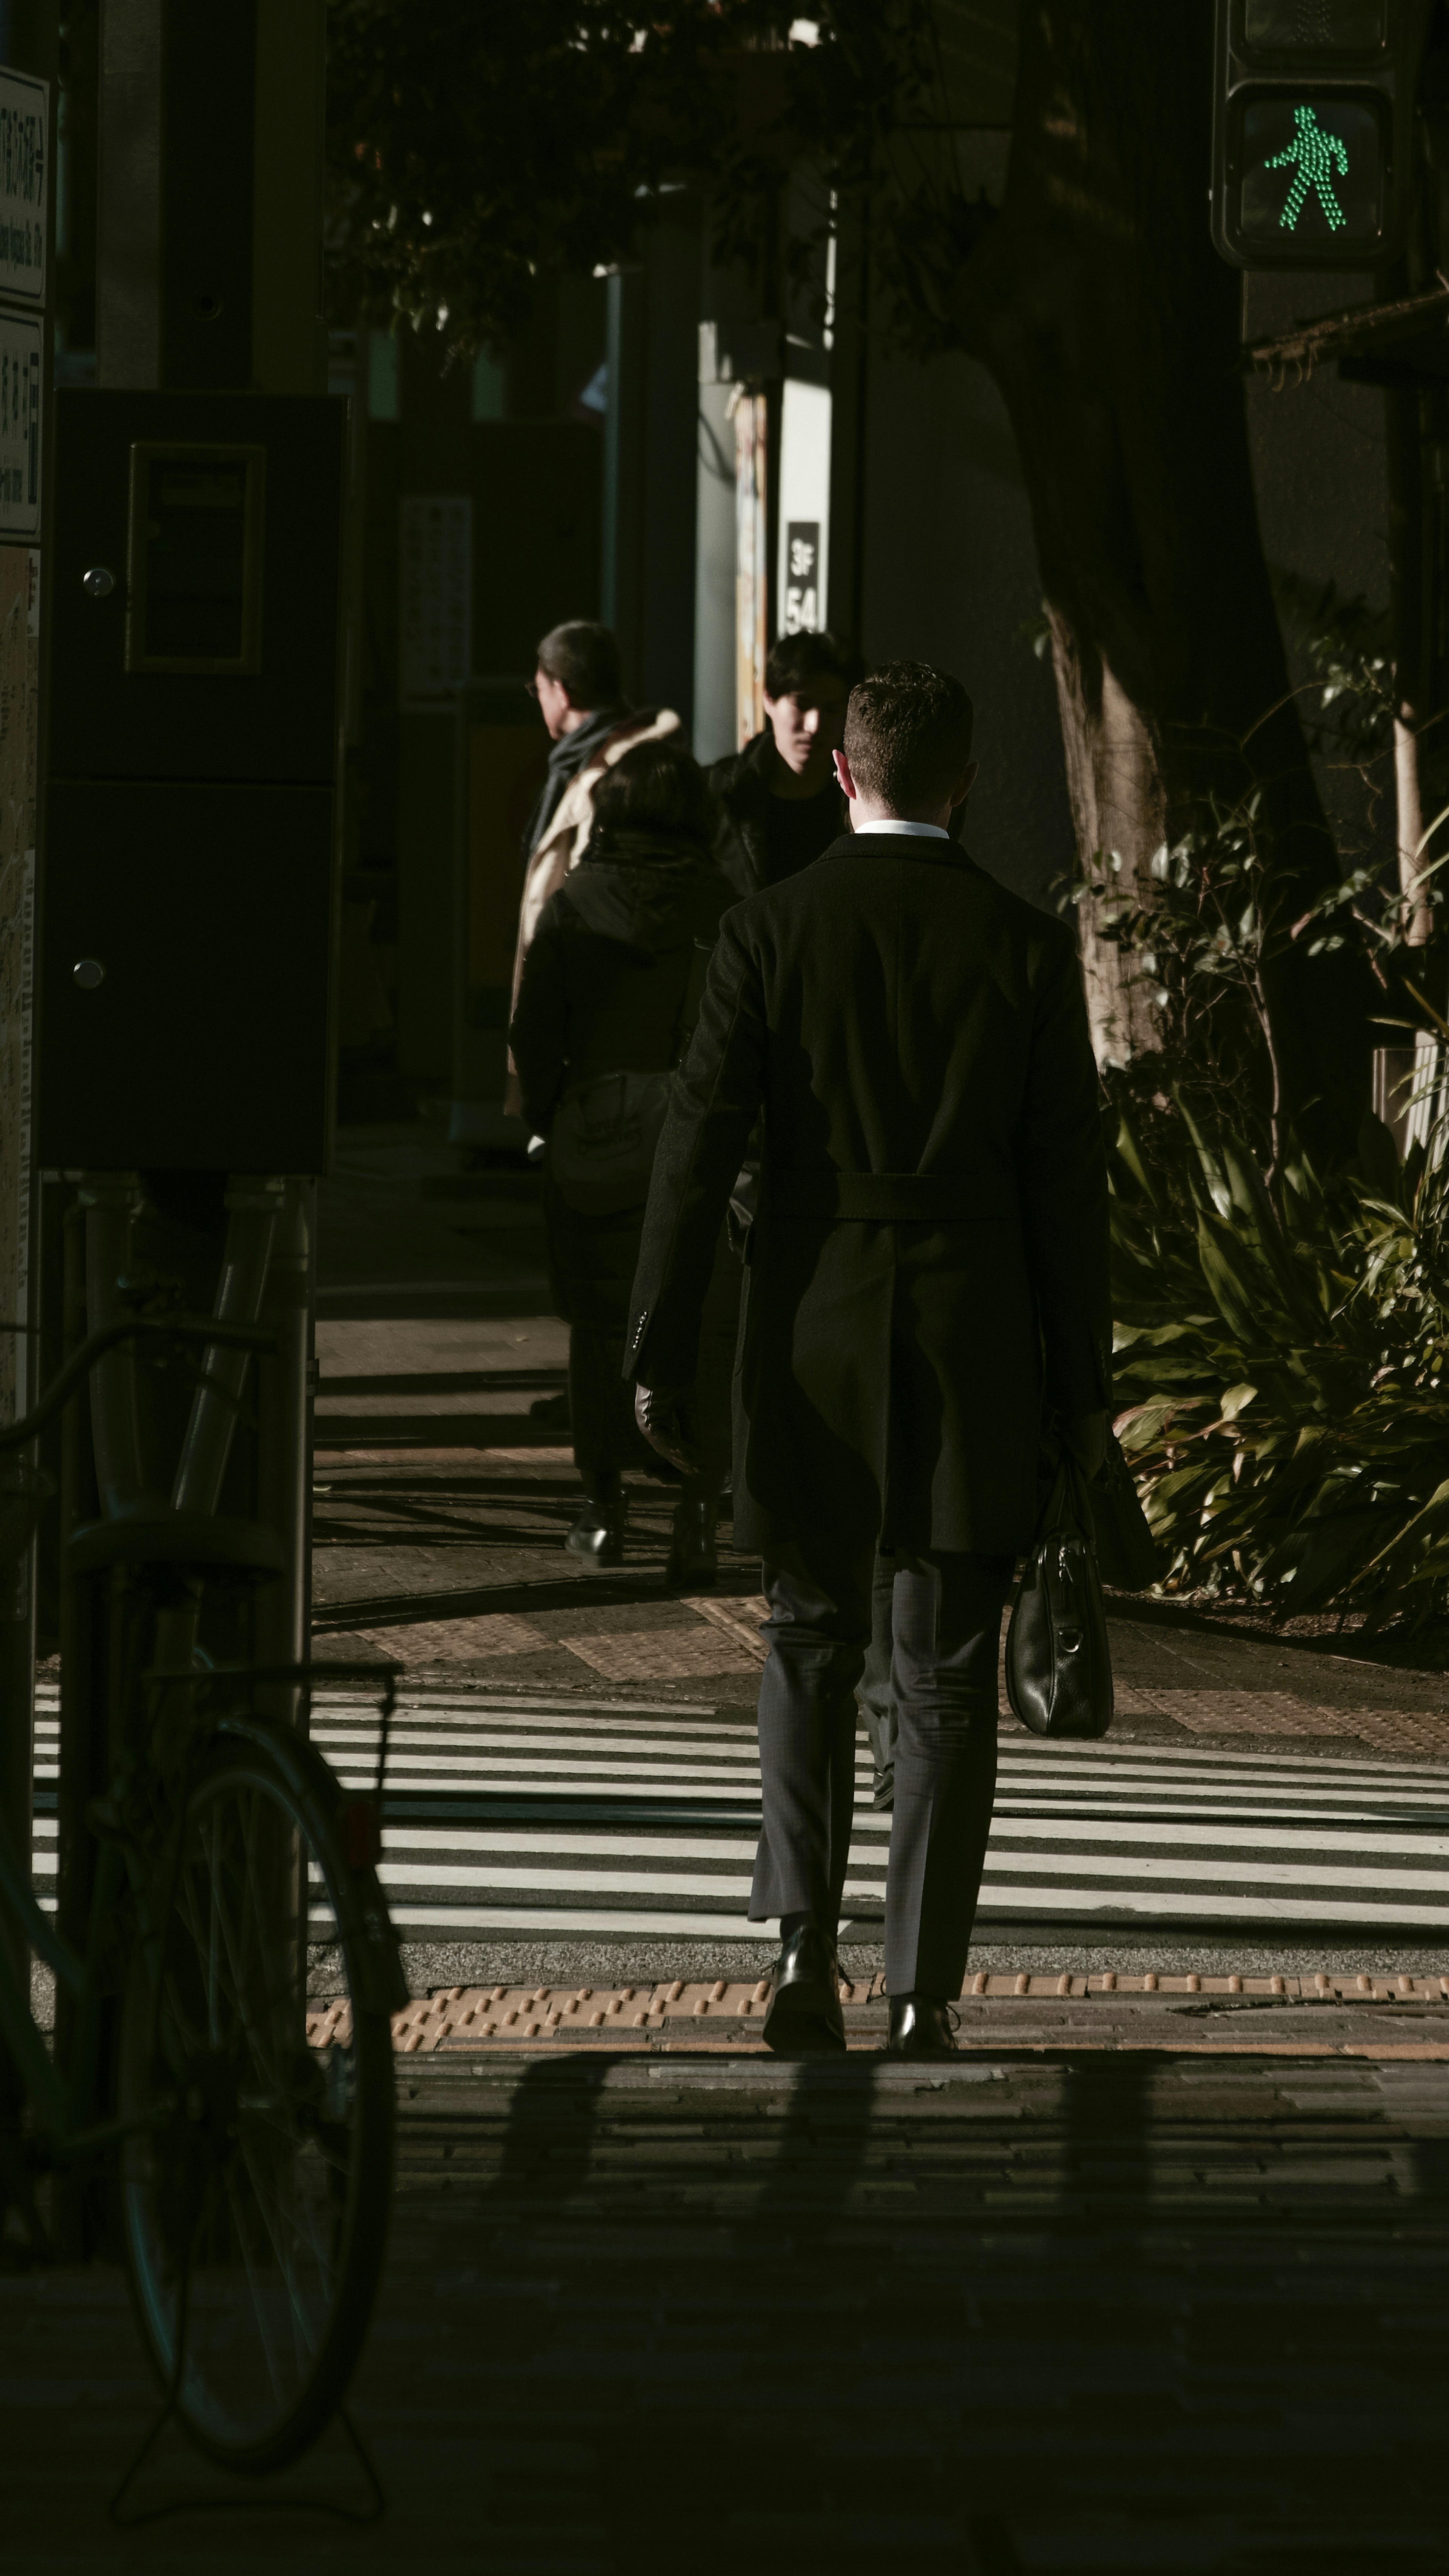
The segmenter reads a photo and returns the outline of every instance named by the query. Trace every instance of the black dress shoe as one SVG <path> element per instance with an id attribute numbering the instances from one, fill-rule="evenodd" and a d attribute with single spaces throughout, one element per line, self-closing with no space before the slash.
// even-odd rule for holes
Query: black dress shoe
<path id="1" fill-rule="evenodd" d="M 913 2058 L 934 2058 L 956 2053 L 955 2018 L 946 2003 L 930 1997 L 907 1994 L 890 1998 L 887 2052 Z"/>
<path id="2" fill-rule="evenodd" d="M 839 1992 L 840 1973 L 833 1940 L 821 1926 L 806 1922 L 785 1942 L 773 1975 L 773 1992 L 761 2032 L 767 2047 L 793 2053 L 842 2053 L 846 2046 Z"/>
<path id="3" fill-rule="evenodd" d="M 567 1550 L 594 1568 L 605 1569 L 624 1563 L 625 1503 L 620 1499 L 588 1500 L 566 1537 L 564 1544 Z"/>
<path id="4" fill-rule="evenodd" d="M 686 1495 L 679 1501 L 674 1512 L 670 1552 L 664 1577 L 667 1588 L 710 1587 L 717 1577 L 719 1560 L 715 1534 L 718 1504 L 712 1496 Z"/>

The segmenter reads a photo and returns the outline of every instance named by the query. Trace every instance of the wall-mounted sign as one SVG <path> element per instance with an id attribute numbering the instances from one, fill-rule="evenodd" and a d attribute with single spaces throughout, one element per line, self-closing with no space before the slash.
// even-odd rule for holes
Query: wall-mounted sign
<path id="1" fill-rule="evenodd" d="M 779 543 L 775 628 L 780 635 L 823 628 L 827 622 L 827 577 L 832 399 L 828 389 L 789 378 L 782 388 Z"/>
<path id="2" fill-rule="evenodd" d="M 48 85 L 7 69 L 0 69 L 0 297 L 37 304 L 44 300 L 46 286 L 47 127 Z"/>
<path id="3" fill-rule="evenodd" d="M 0 311 L 0 534 L 31 537 L 39 532 L 40 518 L 42 344 L 40 322 Z"/>
<path id="4" fill-rule="evenodd" d="M 406 711 L 443 710 L 470 678 L 471 644 L 472 501 L 466 496 L 410 496 L 401 502 L 399 684 L 400 705 Z"/>
<path id="5" fill-rule="evenodd" d="M 820 588 L 821 529 L 819 521 L 787 521 L 783 583 L 780 604 L 779 628 L 782 634 L 819 630 L 824 625 Z"/>

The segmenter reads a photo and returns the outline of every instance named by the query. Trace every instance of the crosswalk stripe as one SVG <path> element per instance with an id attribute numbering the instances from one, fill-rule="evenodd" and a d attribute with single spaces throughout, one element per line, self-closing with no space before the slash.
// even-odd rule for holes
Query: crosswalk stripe
<path id="1" fill-rule="evenodd" d="M 754 1724 L 681 1702 L 572 1701 L 518 1689 L 458 1694 L 417 1688 L 401 1695 L 390 1734 L 381 1872 L 395 1923 L 405 1938 L 544 1933 L 769 1938 L 773 1928 L 745 1916 L 761 1802 Z M 1375 1759 L 1102 1744 L 1077 1746 L 1003 1738 L 999 1748 L 999 1788 L 978 1919 L 984 1928 L 1026 1918 L 1062 1926 L 1288 1926 L 1441 1933 L 1449 1928 L 1449 1782 L 1423 1766 Z M 856 1809 L 845 1901 L 861 1934 L 879 1929 L 891 1820 L 872 1808 L 872 1765 L 863 1738 L 857 1746 Z M 334 1689 L 315 1697 L 311 1733 L 347 1788 L 371 1788 L 375 1778 L 378 1713 L 365 1693 Z M 35 1869 L 43 1905 L 54 1905 L 58 1715 L 53 1695 L 37 1712 Z"/>

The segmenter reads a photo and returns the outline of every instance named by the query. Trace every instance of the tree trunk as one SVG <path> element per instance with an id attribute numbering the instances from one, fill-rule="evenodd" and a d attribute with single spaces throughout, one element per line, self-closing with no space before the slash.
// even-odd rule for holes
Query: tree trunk
<path id="1" fill-rule="evenodd" d="M 1161 1028 L 1144 980 L 1130 954 L 1109 937 L 1103 917 L 1117 903 L 1146 903 L 1151 894 L 1150 859 L 1163 837 L 1165 809 L 1162 780 L 1149 730 L 1104 660 L 1094 673 L 1095 693 L 1085 687 L 1075 636 L 1062 616 L 1048 609 L 1063 737 L 1068 790 L 1079 853 L 1094 879 L 1107 882 L 1106 897 L 1086 896 L 1078 906 L 1084 973 L 1093 1042 L 1099 1065 L 1123 1065 L 1134 1055 L 1160 1045 Z"/>
<path id="2" fill-rule="evenodd" d="M 1158 842 L 1257 789 L 1285 926 L 1338 871 L 1293 699 L 1259 531 L 1241 378 L 1240 280 L 1211 249 L 1206 198 L 1213 77 L 1210 0 L 1054 0 L 1023 11 L 1012 154 L 1002 216 L 961 272 L 955 313 L 963 340 L 995 373 L 1016 429 L 1053 629 L 1068 775 L 1084 860 L 1108 837 L 1134 871 Z M 1348 1150 L 1368 1093 L 1368 976 L 1350 951 L 1313 960 L 1291 949 L 1269 970 L 1269 993 L 1287 1103 L 1319 1148 Z M 1100 1046 L 1110 1023 L 1143 1044 L 1142 1001 L 1118 992 L 1119 969 L 1089 918 L 1084 936 Z"/>

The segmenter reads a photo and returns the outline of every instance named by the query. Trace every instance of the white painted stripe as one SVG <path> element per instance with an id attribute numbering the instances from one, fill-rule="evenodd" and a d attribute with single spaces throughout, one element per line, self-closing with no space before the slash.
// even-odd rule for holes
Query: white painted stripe
<path id="1" fill-rule="evenodd" d="M 432 1732 L 392 1731 L 389 1741 L 389 1768 L 396 1758 L 414 1758 L 435 1751 L 479 1755 L 502 1750 L 515 1759 L 560 1751 L 583 1753 L 594 1759 L 615 1755 L 655 1753 L 681 1759 L 707 1758 L 711 1754 L 745 1762 L 756 1758 L 753 1736 L 734 1755 L 730 1746 L 707 1742 L 701 1746 L 684 1739 L 642 1734 L 633 1737 L 592 1739 L 572 1732 L 520 1735 L 492 1732 L 460 1734 L 455 1738 Z M 322 1750 L 333 1744 L 364 1755 L 368 1747 L 349 1732 L 312 1730 L 311 1741 Z"/>
<path id="2" fill-rule="evenodd" d="M 755 1840 L 718 1841 L 706 1837 L 638 1836 L 520 1831 L 480 1831 L 440 1828 L 411 1829 L 385 1826 L 382 1839 L 385 1851 L 444 1850 L 461 1852 L 490 1851 L 608 1857 L 731 1861 L 754 1860 Z M 883 1866 L 884 1855 L 862 1854 L 861 1866 L 878 1858 Z"/>
<path id="3" fill-rule="evenodd" d="M 504 1826 L 491 1829 L 470 1826 L 388 1824 L 382 1837 L 386 1850 L 504 1851 L 632 1857 L 735 1860 L 754 1856 L 754 1840 L 713 1840 L 704 1832 L 687 1836 L 630 1834 L 565 1826 L 546 1830 Z M 1281 1855 L 1301 1845 L 1311 1851 L 1335 1848 L 1357 1853 L 1420 1854 L 1417 1842 L 1368 1841 L 1361 1837 L 1268 1836 L 1229 1838 L 1211 1833 L 1183 1833 L 1159 1839 L 1159 1846 L 1220 1847 L 1231 1852 L 1249 1842 Z M 1057 1838 L 1071 1846 L 1060 1854 L 1039 1853 L 1038 1866 L 1088 1875 L 1097 1869 L 1098 1853 L 1092 1846 L 1130 1839 L 1126 1833 Z M 1042 1840 L 1045 1832 L 1025 1823 L 1005 1826 L 997 1818 L 993 1824 L 989 1854 L 1000 1841 Z M 860 1865 L 884 1867 L 887 1853 L 852 1844 L 852 1859 Z M 889 1832 L 889 1817 L 856 1819 L 856 1831 L 875 1829 L 883 1843 Z M 1416 1883 L 1442 1888 L 1449 1900 L 1449 1873 L 1416 1873 Z M 1284 1874 L 1294 1879 L 1311 1875 L 1285 1861 Z M 1360 1873 L 1374 1883 L 1399 1883 L 1372 1871 Z M 1352 1883 L 1354 1873 L 1339 1871 L 1320 1874 Z M 55 1823 L 37 1825 L 37 1831 L 55 1834 Z"/>
<path id="4" fill-rule="evenodd" d="M 483 1867 L 454 1862 L 382 1861 L 378 1874 L 385 1887 L 425 1885 L 462 1889 L 486 1886 L 567 1889 L 597 1893 L 613 1888 L 630 1893 L 663 1892 L 701 1895 L 748 1894 L 750 1881 L 714 1873 L 707 1876 L 671 1872 L 595 1871 L 556 1865 L 513 1867 L 499 1863 Z M 1303 1890 L 1362 1891 L 1382 1896 L 1397 1888 L 1416 1896 L 1440 1894 L 1439 1908 L 1414 1912 L 1414 1918 L 1449 1925 L 1449 1891 L 1414 1873 L 1369 1874 L 1254 1869 L 1230 1864 L 1197 1867 L 1186 1873 L 1162 1863 L 1131 1864 L 1065 1865 L 1058 1875 L 1080 1883 L 1076 1891 L 1086 1902 L 1099 1881 L 1113 1881 L 1133 1870 L 1133 1886 L 1125 1901 L 1147 1893 L 1147 1883 L 1155 1879 L 1178 1887 L 1184 1875 L 1210 1887 L 1239 1885 Z M 982 1896 L 1000 1894 L 989 1861 L 982 1883 Z M 879 1898 L 879 1885 L 846 1888 L 847 1896 Z"/>
<path id="5" fill-rule="evenodd" d="M 1339 1793 L 1331 1804 L 1313 1808 L 1305 1820 L 1304 1801 L 1287 1794 L 1270 1804 L 1258 1796 L 1250 1803 L 1223 1802 L 1210 1792 L 1195 1800 L 1189 1791 L 1158 1799 L 1125 1793 L 1115 1798 L 1102 1795 L 1071 1798 L 996 1796 L 994 1812 L 1052 1815 L 1082 1818 L 1138 1817 L 1149 1820 L 1193 1822 L 1214 1818 L 1245 1821 L 1342 1821 L 1365 1826 L 1412 1826 L 1420 1815 L 1430 1824 L 1449 1818 L 1449 1783 L 1435 1806 L 1389 1803 L 1374 1793 L 1355 1801 Z"/>
<path id="6" fill-rule="evenodd" d="M 733 1739 L 712 1726 L 701 1726 L 696 1735 L 642 1725 L 635 1734 L 620 1734 L 619 1726 L 390 1726 L 388 1752 L 513 1752 L 569 1752 L 576 1747 L 592 1754 L 681 1754 L 686 1760 L 701 1754 L 724 1754 L 733 1762 L 750 1762 L 758 1757 L 754 1726 Z M 347 1752 L 371 1752 L 379 1742 L 377 1726 L 313 1726 L 310 1739 L 324 1752 L 337 1743 Z"/>
<path id="7" fill-rule="evenodd" d="M 685 1768 L 646 1761 L 549 1758 L 526 1766 L 540 1780 L 572 1777 L 598 1779 L 617 1778 L 627 1780 L 650 1779 L 745 1782 L 758 1778 L 758 1769 L 744 1764 L 709 1763 L 702 1760 Z M 472 1777 L 487 1781 L 488 1770 L 430 1754 L 412 1756 L 402 1752 L 389 1755 L 387 1775 L 389 1783 L 406 1776 L 447 1774 L 456 1778 Z M 517 1768 L 517 1748 L 513 1748 Z"/>
<path id="8" fill-rule="evenodd" d="M 643 1873 L 622 1868 L 618 1873 L 554 1867 L 542 1871 L 504 1866 L 476 1867 L 420 1863 L 382 1862 L 378 1871 L 384 1887 L 535 1888 L 541 1893 L 564 1890 L 596 1895 L 615 1890 L 635 1896 L 657 1892 L 675 1896 L 696 1895 L 721 1900 L 727 1895 L 748 1898 L 751 1879 L 677 1872 Z M 847 1890 L 847 1894 L 878 1896 L 879 1888 Z"/>
<path id="9" fill-rule="evenodd" d="M 388 1909 L 399 1931 L 427 1928 L 446 1938 L 468 1930 L 510 1931 L 524 1934 L 548 1931 L 765 1939 L 778 1937 L 778 1922 L 757 1925 L 738 1915 L 540 1908 L 519 1909 L 466 1907 L 442 1908 L 397 1903 Z M 1259 1901 L 1226 1896 L 1191 1911 L 1169 1897 L 1142 1897 L 1134 1901 L 1094 1906 L 1086 1895 L 1022 1885 L 998 1890 L 997 1902 L 978 1919 L 1010 1920 L 1038 1913 L 1074 1917 L 1108 1932 L 1126 1921 L 1159 1922 L 1165 1919 L 1271 1922 L 1322 1928 L 1326 1920 L 1321 1903 L 1278 1898 Z M 1390 1931 L 1421 1925 L 1430 1930 L 1443 1929 L 1439 1913 L 1407 1906 L 1388 1909 L 1357 1904 L 1336 1908 L 1331 1927 Z"/>
<path id="10" fill-rule="evenodd" d="M 1059 1740 L 1013 1735 L 1000 1742 L 1000 1759 L 1025 1766 L 1061 1766 L 1064 1776 L 1100 1765 L 1104 1774 L 1137 1771 L 1145 1777 L 1161 1776 L 1164 1766 L 1180 1771 L 1200 1770 L 1205 1779 L 1219 1780 L 1239 1773 L 1259 1787 L 1266 1772 L 1290 1779 L 1312 1775 L 1327 1781 L 1363 1775 L 1390 1783 L 1407 1779 L 1434 1780 L 1432 1767 L 1392 1758 L 1264 1753 L 1174 1745 L 1115 1745 L 1109 1740 L 1076 1746 Z M 463 1704 L 476 1720 L 518 1715 L 519 1707 L 480 1699 Z M 672 1719 L 684 1713 L 684 1704 L 661 1701 L 642 1705 L 637 1713 Z M 626 1712 L 620 1703 L 583 1703 L 617 1718 Z M 568 1703 L 557 1703 L 559 1713 L 572 1714 Z M 414 1715 L 413 1707 L 400 1710 L 405 1720 Z M 740 1730 L 754 1734 L 753 1725 Z"/>
<path id="11" fill-rule="evenodd" d="M 1388 1929 L 1417 1924 L 1442 1933 L 1446 1920 L 1445 1909 L 1407 1904 L 1380 1906 L 1349 1898 L 1326 1910 L 1322 1898 L 1250 1897 L 1225 1894 L 1209 1897 L 1145 1890 L 1113 1895 L 1108 1903 L 1095 1899 L 1091 1890 L 1002 1882 L 991 1889 L 992 1903 L 982 1914 L 1002 1915 L 1009 1906 L 1014 1915 L 1033 1912 L 1068 1913 L 1108 1921 L 1179 1918 L 1185 1921 L 1216 1917 L 1329 1925 L 1335 1930 L 1351 1924 Z"/>
<path id="12" fill-rule="evenodd" d="M 1374 1832 L 1331 1832 L 1315 1821 L 1297 1831 L 1286 1823 L 1276 1830 L 1222 1828 L 1211 1824 L 1147 1822 L 1100 1816 L 1088 1821 L 1043 1816 L 1003 1817 L 998 1813 L 993 1816 L 992 1837 L 1083 1843 L 1154 1844 L 1172 1846 L 1224 1845 L 1242 1849 L 1404 1853 L 1424 1858 L 1449 1858 L 1449 1838 L 1425 1833 L 1400 1838 L 1389 1828 Z"/>
<path id="13" fill-rule="evenodd" d="M 658 1936 L 671 1934 L 766 1941 L 779 1939 L 779 1918 L 752 1923 L 739 1914 L 665 1914 L 553 1908 L 524 1909 L 463 1907 L 443 1914 L 436 1908 L 403 1904 L 389 1907 L 394 1926 L 403 1931 L 423 1927 L 451 1936 L 462 1930 L 635 1933 Z"/>
<path id="14" fill-rule="evenodd" d="M 414 1691 L 400 1693 L 394 1718 L 451 1713 L 474 1716 L 504 1714 L 527 1718 L 533 1714 L 599 1716 L 615 1719 L 630 1715 L 679 1717 L 721 1722 L 717 1710 L 705 1705 L 662 1699 L 637 1703 L 616 1700 L 596 1701 L 561 1694 L 491 1693 L 485 1691 L 449 1696 L 441 1689 L 437 1694 Z M 378 1693 L 318 1691 L 312 1693 L 311 1708 L 339 1715 L 371 1711 L 375 1723 L 379 1704 Z"/>
<path id="15" fill-rule="evenodd" d="M 443 1784 L 424 1775 L 414 1779 L 393 1776 L 389 1771 L 388 1797 L 405 1795 L 410 1790 L 420 1796 L 565 1797 L 569 1794 L 570 1780 L 533 1775 L 502 1776 L 486 1771 L 473 1776 L 460 1774 Z M 624 1775 L 618 1781 L 618 1794 L 636 1799 L 653 1795 L 678 1803 L 722 1803 L 730 1799 L 754 1809 L 760 1805 L 759 1785 L 726 1773 L 723 1787 L 713 1782 L 712 1774 L 685 1775 L 681 1783 L 662 1786 L 656 1773 L 647 1770 L 642 1781 Z M 337 1776 L 345 1788 L 371 1789 L 375 1784 L 374 1770 L 337 1770 Z M 593 1797 L 609 1792 L 610 1774 L 579 1776 L 576 1784 L 579 1794 Z M 869 1791 L 856 1793 L 868 1802 Z"/>
<path id="16" fill-rule="evenodd" d="M 1291 1865 L 1263 1861 L 1240 1863 L 1229 1860 L 1160 1859 L 1146 1854 L 1117 1857 L 1110 1854 L 1063 1852 L 1057 1864 L 1057 1875 L 1109 1879 L 1171 1880 L 1179 1883 L 1239 1881 L 1251 1885 L 1299 1885 L 1304 1887 L 1385 1889 L 1400 1888 L 1441 1897 L 1442 1919 L 1449 1924 L 1449 1882 L 1442 1873 L 1398 1870 L 1360 1870 L 1341 1865 L 1336 1869 L 1317 1869 L 1303 1864 Z M 1049 1866 L 1045 1855 L 1034 1855 L 1038 1866 Z M 990 1877 L 992 1866 L 989 1845 L 985 1873 Z"/>
<path id="17" fill-rule="evenodd" d="M 1322 1783 L 1308 1778 L 1265 1783 L 1261 1781 L 1241 1782 L 1214 1776 L 1200 1781 L 1175 1779 L 1170 1786 L 1144 1778 L 1141 1783 L 1107 1775 L 1081 1780 L 1032 1777 L 1024 1764 L 1010 1780 L 1006 1795 L 1058 1798 L 1074 1802 L 1080 1798 L 1140 1799 L 1156 1797 L 1178 1803 L 1203 1798 L 1262 1800 L 1270 1795 L 1295 1804 L 1341 1804 L 1348 1798 L 1413 1806 L 1445 1807 L 1449 1780 L 1408 1788 L 1388 1787 L 1376 1782 Z"/>
<path id="18" fill-rule="evenodd" d="M 1152 1764 L 1058 1767 L 1058 1756 L 1002 1746 L 998 1754 L 1003 1771 L 1021 1775 L 1008 1788 L 1041 1795 L 1051 1790 L 1072 1801 L 1085 1793 L 1119 1798 L 1140 1781 L 1136 1794 L 1174 1797 L 1239 1793 L 1262 1800 L 1267 1786 L 1280 1787 L 1284 1798 L 1342 1799 L 1360 1766 L 1309 1764 L 1268 1784 L 1257 1772 L 1236 1780 L 1231 1768 L 1203 1768 L 1199 1777 L 1178 1773 L 1169 1792 Z M 469 1729 L 446 1733 L 401 1726 L 394 1722 L 389 1761 L 426 1749 L 479 1753 L 504 1750 L 517 1762 L 539 1751 L 565 1750 L 591 1755 L 648 1751 L 686 1760 L 697 1758 L 697 1747 L 675 1730 L 663 1735 L 652 1730 L 591 1740 L 580 1731 Z M 1449 1802 L 1449 1781 L 1402 1766 L 1371 1766 L 1364 1776 L 1374 1782 L 1374 1795 L 1444 1806 Z M 745 1763 L 754 1759 L 755 1729 L 740 1728 L 738 1755 L 722 1730 L 702 1730 L 708 1750 Z M 333 1744 L 365 1754 L 376 1735 L 373 1730 L 313 1728 L 312 1739 L 321 1746 Z M 858 1770 L 870 1771 L 869 1757 L 862 1743 L 858 1751 Z"/>

